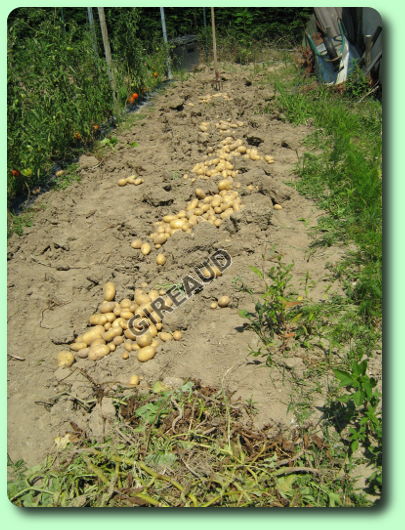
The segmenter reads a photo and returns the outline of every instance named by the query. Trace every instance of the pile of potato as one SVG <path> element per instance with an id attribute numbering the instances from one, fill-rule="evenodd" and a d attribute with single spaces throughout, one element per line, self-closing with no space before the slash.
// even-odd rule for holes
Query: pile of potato
<path id="1" fill-rule="evenodd" d="M 134 176 L 130 176 L 128 177 L 119 179 L 117 183 L 119 187 L 120 186 L 124 186 L 128 184 L 136 185 L 136 186 L 141 184 L 145 181 L 142 178 Z"/>
<path id="2" fill-rule="evenodd" d="M 89 317 L 90 328 L 76 338 L 70 346 L 70 351 L 60 351 L 57 356 L 58 366 L 67 367 L 72 365 L 76 358 L 85 358 L 96 361 L 112 353 L 121 345 L 124 350 L 121 357 L 128 360 L 132 351 L 136 352 L 137 359 L 142 362 L 148 361 L 154 357 L 160 344 L 172 340 L 181 340 L 182 333 L 179 329 L 172 333 L 163 329 L 163 323 L 161 318 L 151 306 L 151 302 L 159 296 L 164 296 L 166 291 L 135 289 L 134 300 L 126 298 L 118 302 L 114 301 L 116 288 L 113 282 L 107 282 L 104 286 L 104 300 L 100 305 L 97 312 Z M 138 322 L 141 330 L 147 327 L 147 331 L 137 337 L 129 327 L 129 322 L 137 314 L 142 320 Z M 166 306 L 172 306 L 173 302 L 169 297 L 165 297 Z"/>
<path id="3" fill-rule="evenodd" d="M 217 92 L 219 93 L 212 94 L 208 94 L 204 96 L 200 96 L 199 99 L 202 103 L 208 103 L 217 98 L 222 98 L 225 100 L 232 100 L 233 98 L 229 96 L 227 92 Z"/>
<path id="4" fill-rule="evenodd" d="M 219 227 L 225 219 L 235 212 L 239 211 L 242 207 L 239 193 L 233 189 L 233 183 L 232 179 L 224 179 L 217 184 L 218 193 L 211 195 L 207 194 L 200 188 L 195 188 L 195 198 L 191 199 L 186 205 L 186 209 L 180 211 L 176 214 L 165 215 L 162 220 L 154 223 L 155 229 L 149 236 L 153 243 L 156 249 L 160 249 L 173 234 L 180 231 L 190 233 L 195 225 L 201 222 L 209 222 L 214 226 Z M 138 239 L 131 243 L 131 247 L 140 249 L 141 253 L 145 255 L 149 254 L 151 250 L 151 245 Z M 166 261 L 164 254 L 159 254 L 156 259 L 157 265 L 164 265 Z"/>

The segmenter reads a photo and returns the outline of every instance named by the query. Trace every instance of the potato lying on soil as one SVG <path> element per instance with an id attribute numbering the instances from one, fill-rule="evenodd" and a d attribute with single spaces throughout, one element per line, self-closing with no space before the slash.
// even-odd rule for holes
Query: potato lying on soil
<path id="1" fill-rule="evenodd" d="M 69 367 L 74 363 L 75 359 L 74 355 L 72 352 L 68 351 L 60 351 L 57 355 L 57 361 L 58 367 Z"/>
<path id="2" fill-rule="evenodd" d="M 140 348 L 137 355 L 138 360 L 142 362 L 148 361 L 154 357 L 156 353 L 156 348 L 153 346 L 145 346 L 147 347 Z"/>
<path id="3" fill-rule="evenodd" d="M 103 288 L 104 292 L 104 300 L 107 301 L 111 301 L 114 299 L 116 292 L 116 288 L 114 283 L 112 282 L 106 282 Z"/>
<path id="4" fill-rule="evenodd" d="M 225 295 L 223 296 L 221 296 L 218 300 L 218 305 L 219 307 L 223 308 L 228 306 L 230 302 L 230 297 Z"/>

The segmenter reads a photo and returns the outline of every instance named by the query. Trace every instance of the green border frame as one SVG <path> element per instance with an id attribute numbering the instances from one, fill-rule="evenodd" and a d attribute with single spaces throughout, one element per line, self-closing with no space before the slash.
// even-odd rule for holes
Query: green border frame
<path id="1" fill-rule="evenodd" d="M 253 525 L 257 529 L 277 524 L 285 528 L 323 528 L 326 524 L 330 530 L 350 524 L 358 530 L 376 528 L 388 524 L 396 528 L 403 517 L 405 503 L 402 499 L 402 479 L 405 475 L 404 460 L 400 450 L 405 433 L 402 408 L 400 403 L 402 375 L 404 371 L 404 356 L 400 350 L 402 306 L 405 299 L 405 283 L 401 268 L 405 250 L 400 238 L 405 208 L 403 206 L 405 184 L 400 172 L 401 153 L 400 149 L 404 150 L 401 132 L 404 119 L 404 95 L 405 74 L 402 69 L 403 61 L 403 40 L 401 32 L 404 25 L 405 3 L 399 0 L 388 2 L 374 0 L 366 4 L 380 12 L 384 25 L 384 210 L 385 215 L 384 230 L 385 257 L 384 274 L 385 288 L 384 337 L 384 418 L 385 424 L 384 473 L 384 498 L 377 507 L 362 509 L 295 509 L 195 510 L 191 511 L 179 510 L 160 511 L 138 508 L 136 514 L 127 509 L 102 511 L 98 509 L 42 510 L 17 508 L 8 501 L 6 487 L 6 421 L 7 401 L 6 390 L 0 419 L 2 451 L 0 512 L 2 521 L 6 528 L 15 527 L 33 530 L 47 528 L 68 529 L 71 524 L 91 525 L 100 530 L 108 529 L 111 524 L 139 523 L 148 525 L 148 530 L 163 525 L 169 529 L 187 528 L 191 524 L 194 530 L 206 529 L 207 524 L 225 525 L 237 530 L 246 524 Z M 0 5 L 0 65 L 2 78 L 3 102 L 1 113 L 4 148 L 0 151 L 2 175 L 1 210 L 3 214 L 3 222 L 1 226 L 1 289 L 0 294 L 1 314 L 5 316 L 7 295 L 6 256 L 7 235 L 6 224 L 6 141 L 7 17 L 10 11 L 18 7 L 34 7 L 33 2 L 6 0 Z M 359 6 L 361 2 L 324 2 L 318 0 L 310 3 L 296 2 L 256 2 L 254 6 L 273 7 Z M 231 6 L 250 6 L 249 2 L 237 0 L 233 2 L 186 2 L 176 0 L 169 2 L 151 2 L 152 6 L 188 7 Z M 3 366 L 1 373 L 6 386 L 6 319 L 2 318 L 0 324 Z M 71 1 L 43 0 L 39 6 L 84 7 L 83 2 Z M 123 0 L 119 3 L 120 7 L 149 5 L 149 2 L 134 3 Z M 106 7 L 115 6 L 115 2 L 99 2 Z M 97 3 L 90 0 L 86 5 L 96 7 Z"/>

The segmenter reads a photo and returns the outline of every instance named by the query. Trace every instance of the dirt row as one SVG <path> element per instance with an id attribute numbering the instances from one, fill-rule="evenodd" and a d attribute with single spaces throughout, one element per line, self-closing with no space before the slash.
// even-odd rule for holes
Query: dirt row
<path id="1" fill-rule="evenodd" d="M 13 460 L 23 458 L 30 464 L 38 462 L 54 443 L 55 436 L 63 436 L 73 422 L 93 437 L 102 437 L 108 428 L 106 406 L 98 405 L 90 414 L 78 404 L 94 399 L 94 387 L 90 381 L 124 383 L 135 373 L 141 377 L 140 387 L 146 388 L 158 380 L 175 387 L 191 377 L 207 385 L 224 386 L 244 400 L 252 400 L 257 410 L 256 425 L 292 426 L 296 420 L 288 410 L 291 388 L 281 370 L 269 370 L 262 360 L 248 355 L 257 345 L 256 335 L 245 329 L 238 310 L 253 308 L 251 296 L 235 290 L 235 279 L 242 278 L 253 288 L 260 289 L 260 280 L 249 270 L 251 266 L 269 268 L 272 251 L 281 254 L 285 262 L 294 264 L 294 285 L 299 290 L 307 274 L 316 281 L 310 294 L 313 299 L 322 299 L 326 286 L 330 287 L 326 264 L 337 262 L 343 250 L 333 247 L 310 252 L 310 230 L 322 212 L 286 184 L 294 178 L 294 167 L 303 150 L 302 141 L 308 133 L 308 128 L 292 126 L 278 119 L 274 92 L 271 86 L 260 87 L 259 76 L 253 77 L 249 67 L 234 67 L 232 73 L 225 74 L 221 93 L 214 92 L 211 85 L 212 71 L 204 67 L 184 81 L 172 83 L 145 107 L 131 127 L 118 129 L 116 147 L 80 157 L 81 181 L 64 190 L 45 192 L 35 203 L 35 223 L 22 237 L 13 236 L 9 242 L 8 303 L 8 392 L 9 454 Z M 141 364 L 133 353 L 126 359 L 122 358 L 122 347 L 99 360 L 79 359 L 69 368 L 57 369 L 56 355 L 87 329 L 89 317 L 103 300 L 103 283 L 113 281 L 117 287 L 116 299 L 133 298 L 134 290 L 143 283 L 151 289 L 161 289 L 177 283 L 219 248 L 225 249 L 232 256 L 232 266 L 164 320 L 168 329 L 183 331 L 183 340 L 162 343 L 154 359 Z M 274 164 L 262 159 L 254 160 L 241 154 L 232 158 L 234 189 L 238 192 L 242 208 L 224 219 L 218 227 L 208 222 L 199 222 L 189 231 L 176 231 L 162 247 L 145 256 L 129 244 L 135 239 L 150 240 L 154 222 L 185 209 L 187 202 L 195 197 L 195 188 L 201 188 L 207 194 L 218 193 L 217 185 L 224 175 L 203 178 L 192 171 L 196 164 L 212 159 L 226 136 L 240 141 L 249 149 L 274 158 Z M 301 356 L 294 354 L 285 365 L 301 376 L 305 367 Z M 211 309 L 210 304 L 223 294 L 231 297 L 230 307 Z M 118 180 L 132 175 L 144 179 L 141 185 L 117 186 Z M 162 251 L 168 259 L 163 267 L 156 264 L 156 255 Z M 221 120 L 225 123 L 241 123 L 236 127 L 217 127 Z M 274 114 L 261 112 L 265 105 L 274 107 Z"/>

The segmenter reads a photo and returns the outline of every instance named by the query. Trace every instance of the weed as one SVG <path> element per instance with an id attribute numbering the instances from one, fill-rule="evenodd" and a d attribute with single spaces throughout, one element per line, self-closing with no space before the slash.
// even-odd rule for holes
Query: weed
<path id="1" fill-rule="evenodd" d="M 134 392 L 126 397 L 118 393 L 113 397 L 117 413 L 114 435 L 102 442 L 89 441 L 82 433 L 76 433 L 65 448 L 47 458 L 43 465 L 28 469 L 23 462 L 9 462 L 10 477 L 8 485 L 9 498 L 15 505 L 46 507 L 58 506 L 117 507 L 154 506 L 163 507 L 254 507 L 344 506 L 367 505 L 366 500 L 357 495 L 349 478 L 341 473 L 344 462 L 341 454 L 328 455 L 335 449 L 325 444 L 317 448 L 311 436 L 304 438 L 294 435 L 289 441 L 280 434 L 274 435 L 266 428 L 256 430 L 241 421 L 244 404 L 232 401 L 228 393 L 187 381 L 181 388 L 170 390 L 161 385 L 156 391 Z"/>

